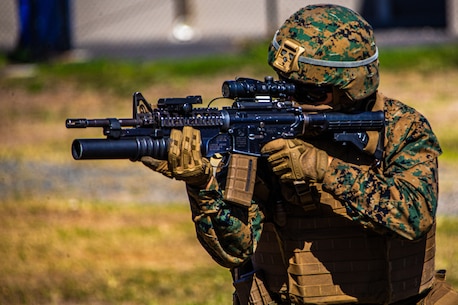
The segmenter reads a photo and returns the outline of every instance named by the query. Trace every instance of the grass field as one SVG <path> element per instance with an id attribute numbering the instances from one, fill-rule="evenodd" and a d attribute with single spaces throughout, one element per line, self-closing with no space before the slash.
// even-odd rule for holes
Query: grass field
<path id="1" fill-rule="evenodd" d="M 50 200 L 30 200 L 25 202 L 8 202 L 0 204 L 0 221 L 2 227 L 0 237 L 0 304 L 188 304 L 230 304 L 231 284 L 229 273 L 212 262 L 206 252 L 197 243 L 186 205 L 159 206 L 127 204 L 123 205 L 90 202 L 82 204 Z"/>
<path id="2" fill-rule="evenodd" d="M 0 304 L 152 304 L 231 304 L 231 279 L 228 271 L 215 264 L 195 240 L 193 227 L 189 218 L 188 208 L 182 204 L 163 206 L 132 204 L 117 204 L 98 202 L 77 203 L 60 200 L 31 200 L 24 202 L 7 202 L 0 205 L 0 221 L 2 227 L 0 237 Z M 456 218 L 440 217 L 438 221 L 437 252 L 437 267 L 449 269 L 449 281 L 458 288 L 458 269 L 455 263 L 458 259 L 458 222 Z"/>
<path id="3" fill-rule="evenodd" d="M 0 304 L 61 304 L 65 305 L 88 304 L 166 304 L 230 304 L 232 290 L 229 272 L 212 261 L 195 239 L 194 230 L 181 184 L 172 183 L 159 175 L 155 175 L 140 165 L 124 161 L 77 162 L 70 158 L 70 142 L 77 137 L 102 137 L 101 130 L 66 130 L 63 123 L 67 117 L 129 117 L 131 113 L 131 93 L 140 90 L 152 104 L 158 97 L 174 97 L 201 94 L 206 102 L 219 95 L 222 81 L 239 76 L 262 77 L 273 72 L 264 64 L 264 48 L 254 47 L 239 58 L 231 57 L 222 62 L 220 58 L 198 59 L 184 63 L 150 63 L 97 61 L 79 64 L 55 64 L 38 66 L 37 76 L 25 79 L 0 78 L 0 193 L 2 200 L 0 211 Z M 458 131 L 456 127 L 458 70 L 456 46 L 445 46 L 438 49 L 404 50 L 390 50 L 380 59 L 390 63 L 381 66 L 382 78 L 380 89 L 387 95 L 398 98 L 420 110 L 429 119 L 444 149 L 440 164 L 446 174 L 441 181 L 441 190 L 452 206 L 457 183 Z M 437 267 L 448 269 L 450 283 L 458 287 L 458 218 L 452 215 L 440 215 L 438 219 L 437 254 Z"/>

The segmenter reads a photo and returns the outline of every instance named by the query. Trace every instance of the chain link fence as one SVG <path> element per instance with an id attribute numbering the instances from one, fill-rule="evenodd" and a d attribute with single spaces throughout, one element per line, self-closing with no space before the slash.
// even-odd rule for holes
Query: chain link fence
<path id="1" fill-rule="evenodd" d="M 180 50 L 184 54 L 198 47 L 202 50 L 209 49 L 222 51 L 233 46 L 235 42 L 271 37 L 280 24 L 300 7 L 313 3 L 312 1 L 285 0 L 234 0 L 230 1 L 216 0 L 131 0 L 127 1 L 117 0 L 73 0 L 71 4 L 71 31 L 73 49 L 86 50 L 96 56 L 105 54 L 120 55 L 128 53 L 134 57 L 149 54 L 151 58 L 154 54 L 171 55 Z M 19 31 L 17 5 L 16 0 L 1 0 L 0 5 L 0 50 L 11 50 L 17 42 Z M 369 2 L 377 2 L 372 11 L 372 15 L 376 17 L 383 11 L 386 18 L 390 12 L 385 8 L 396 9 L 395 1 L 383 0 L 340 0 L 328 1 L 330 3 L 341 4 L 362 12 Z M 447 1 L 449 8 L 457 8 L 457 0 L 442 0 L 443 4 Z M 452 14 L 448 11 L 450 24 L 456 26 L 456 14 Z"/>

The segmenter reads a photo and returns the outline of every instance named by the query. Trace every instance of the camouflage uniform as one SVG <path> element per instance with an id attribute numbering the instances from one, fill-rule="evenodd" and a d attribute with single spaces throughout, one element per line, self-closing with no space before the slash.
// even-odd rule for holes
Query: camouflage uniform
<path id="1" fill-rule="evenodd" d="M 384 108 L 388 121 L 385 134 L 385 148 L 383 160 L 379 166 L 372 166 L 373 159 L 356 151 L 351 147 L 340 147 L 334 150 L 336 157 L 329 168 L 321 185 L 315 184 L 311 186 L 310 198 L 303 203 L 307 207 L 285 203 L 285 208 L 287 223 L 291 224 L 291 217 L 297 221 L 298 216 L 303 219 L 304 224 L 313 224 L 310 233 L 316 236 L 321 235 L 320 230 L 329 231 L 333 229 L 332 225 L 319 225 L 319 219 L 334 219 L 337 229 L 341 230 L 346 224 L 338 223 L 352 221 L 359 226 L 351 226 L 361 233 L 368 245 L 386 244 L 387 239 L 397 239 L 396 235 L 403 236 L 405 244 L 410 244 L 409 240 L 422 240 L 433 226 L 437 203 L 437 157 L 440 153 L 440 147 L 426 119 L 413 109 L 397 101 L 384 98 Z M 303 228 L 303 240 L 297 240 L 299 229 L 290 233 L 288 225 L 281 227 L 275 224 L 275 203 L 267 198 L 276 198 L 265 191 L 276 187 L 271 184 L 267 169 L 263 170 L 261 165 L 253 203 L 249 209 L 223 201 L 224 169 L 211 181 L 206 189 L 188 188 L 193 215 L 199 241 L 218 263 L 229 268 L 237 267 L 252 257 L 256 249 L 260 250 L 264 247 L 262 243 L 277 243 L 276 238 L 287 239 L 291 244 L 286 245 L 300 249 L 304 248 L 303 244 L 310 243 L 310 238 Z M 287 274 L 280 271 L 275 280 L 270 279 L 278 289 L 277 293 L 284 293 L 288 285 Z M 263 223 L 274 223 L 273 241 L 260 240 Z M 295 255 L 290 249 L 278 249 L 277 255 Z M 321 140 L 312 143 L 324 149 L 330 142 Z M 368 292 L 374 293 L 369 287 L 375 284 L 366 281 Z M 334 197 L 340 203 L 331 208 Z M 431 284 L 432 275 L 430 271 L 427 286 Z M 330 218 L 329 208 L 336 217 Z M 280 263 L 284 260 L 280 258 L 273 263 Z M 349 248 L 347 253 L 353 253 L 354 249 Z M 364 301 L 370 296 L 359 297 Z M 359 166 L 347 161 L 359 162 Z M 357 299 L 347 301 L 358 301 L 359 296 L 353 296 Z M 321 197 L 329 202 L 320 202 Z M 346 259 L 348 263 L 352 261 L 351 257 Z M 423 261 L 416 262 L 423 267 Z M 377 256 L 368 256 L 369 260 Z"/>
<path id="2" fill-rule="evenodd" d="M 379 82 L 377 53 L 370 26 L 358 17 L 346 14 L 339 6 L 309 6 L 295 13 L 280 29 L 269 50 L 269 62 L 282 78 L 316 85 L 331 84 L 343 91 L 353 103 L 350 107 L 364 107 L 368 110 L 384 110 L 387 124 L 383 134 L 370 136 L 377 138 L 383 145 L 383 156 L 380 160 L 349 145 L 340 145 L 325 137 L 303 139 L 334 158 L 325 172 L 323 182 L 309 181 L 298 189 L 292 185 L 280 183 L 272 173 L 265 159 L 259 158 L 256 186 L 252 203 L 248 208 L 223 199 L 227 172 L 226 159 L 221 162 L 216 174 L 204 188 L 187 186 L 197 238 L 218 264 L 232 269 L 236 291 L 235 304 L 458 304 L 458 295 L 434 273 L 435 233 L 435 216 L 437 208 L 438 180 L 437 158 L 442 152 L 426 118 L 412 108 L 398 101 L 387 98 L 376 91 Z M 330 67 L 325 65 L 335 61 L 364 63 L 357 66 Z M 297 23 L 305 29 L 311 24 L 325 29 L 311 34 L 296 28 Z M 322 11 L 311 19 L 303 13 L 307 10 Z M 339 29 L 338 22 L 343 22 L 347 28 Z M 313 52 L 312 61 L 305 57 Z M 362 41 L 368 48 L 360 48 Z"/>

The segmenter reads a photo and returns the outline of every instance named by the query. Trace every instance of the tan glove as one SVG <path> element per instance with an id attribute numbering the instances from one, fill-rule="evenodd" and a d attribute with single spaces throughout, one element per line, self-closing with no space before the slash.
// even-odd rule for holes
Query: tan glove
<path id="1" fill-rule="evenodd" d="M 270 155 L 267 160 L 271 166 L 274 173 L 280 177 L 280 181 L 284 183 L 302 180 L 308 180 L 320 182 L 324 179 L 325 173 L 328 167 L 329 158 L 325 151 L 315 148 L 314 146 L 299 139 L 277 139 L 268 143 L 262 148 L 261 153 Z"/>
<path id="2" fill-rule="evenodd" d="M 141 162 L 146 166 L 153 170 L 154 171 L 158 172 L 169 178 L 173 178 L 172 174 L 169 169 L 167 160 L 160 160 L 153 158 L 149 156 L 145 156 L 141 158 Z"/>
<path id="3" fill-rule="evenodd" d="M 143 157 L 141 160 L 144 164 L 155 171 L 159 172 L 168 177 L 183 181 L 190 185 L 197 186 L 203 186 L 208 182 L 211 176 L 211 167 L 209 161 L 201 156 L 200 148 L 201 140 L 200 131 L 189 126 L 185 126 L 182 131 L 175 129 L 171 131 L 168 157 L 168 161 L 155 159 L 150 157 Z"/>

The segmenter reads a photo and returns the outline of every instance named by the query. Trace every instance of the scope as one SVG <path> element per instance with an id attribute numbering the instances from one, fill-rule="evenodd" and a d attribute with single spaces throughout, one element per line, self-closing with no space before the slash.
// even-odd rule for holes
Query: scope
<path id="1" fill-rule="evenodd" d="M 229 80 L 224 82 L 222 86 L 222 91 L 223 97 L 232 99 L 239 98 L 253 98 L 257 96 L 263 95 L 267 95 L 273 97 L 278 97 L 283 98 L 291 96 L 295 93 L 295 85 L 284 81 L 274 81 L 272 76 L 266 76 L 264 82 L 255 79 L 249 78 L 238 78 L 235 80 Z"/>

